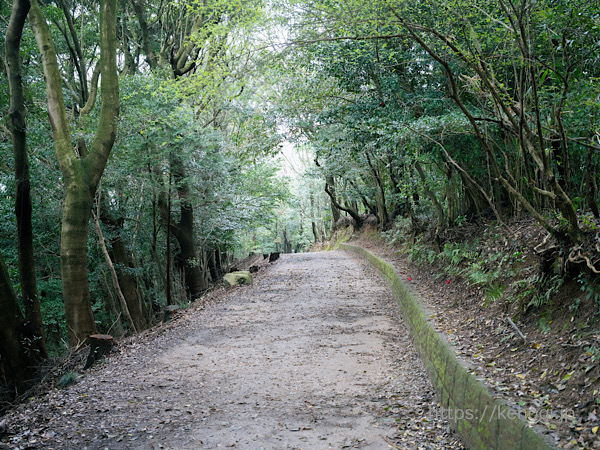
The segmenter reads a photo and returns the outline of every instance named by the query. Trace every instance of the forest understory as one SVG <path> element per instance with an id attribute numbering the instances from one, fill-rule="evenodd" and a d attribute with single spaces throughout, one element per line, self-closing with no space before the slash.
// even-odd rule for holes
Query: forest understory
<path id="1" fill-rule="evenodd" d="M 548 265 L 548 252 L 538 251 L 544 242 L 545 232 L 531 220 L 513 220 L 508 223 L 514 233 L 509 235 L 505 228 L 489 222 L 467 223 L 447 229 L 436 239 L 434 229 L 417 235 L 404 225 L 382 234 L 372 227 L 353 234 L 353 228 L 340 228 L 329 247 L 343 241 L 364 247 L 394 265 L 410 291 L 421 299 L 436 330 L 445 336 L 457 355 L 479 379 L 483 379 L 494 395 L 505 400 L 525 421 L 550 435 L 559 448 L 599 448 L 600 378 L 600 290 L 593 274 L 586 273 L 585 264 L 571 268 L 565 273 L 555 266 L 562 261 L 557 253 L 554 267 Z M 589 232 L 592 244 L 597 235 Z M 594 220 L 589 227 L 599 226 Z"/>

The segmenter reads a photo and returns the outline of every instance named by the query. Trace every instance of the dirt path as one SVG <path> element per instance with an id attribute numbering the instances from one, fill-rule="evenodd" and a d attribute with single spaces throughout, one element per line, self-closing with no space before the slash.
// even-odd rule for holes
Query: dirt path
<path id="1" fill-rule="evenodd" d="M 387 286 L 358 257 L 342 252 L 285 255 L 251 286 L 236 288 L 215 305 L 191 311 L 174 326 L 145 343 L 132 344 L 69 388 L 51 393 L 45 398 L 25 405 L 8 415 L 12 448 L 164 448 L 183 449 L 230 447 L 245 449 L 272 448 L 459 448 L 455 436 L 451 434 L 435 403 L 435 397 Z"/>

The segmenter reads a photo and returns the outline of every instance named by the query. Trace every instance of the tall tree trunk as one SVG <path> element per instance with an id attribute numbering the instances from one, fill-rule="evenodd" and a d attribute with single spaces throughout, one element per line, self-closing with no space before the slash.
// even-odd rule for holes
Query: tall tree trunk
<path id="1" fill-rule="evenodd" d="M 159 206 L 163 220 L 171 224 L 170 228 L 179 245 L 180 251 L 180 257 L 183 264 L 186 288 L 193 301 L 200 297 L 207 287 L 204 276 L 198 263 L 198 258 L 194 235 L 194 213 L 190 198 L 191 192 L 186 176 L 184 165 L 180 157 L 175 155 L 171 155 L 170 162 L 172 174 L 177 187 L 177 191 L 180 202 L 180 219 L 179 223 L 174 223 L 170 217 L 170 213 L 167 210 L 164 192 L 159 198 Z"/>
<path id="2" fill-rule="evenodd" d="M 191 222 L 188 217 L 194 214 L 191 209 L 184 214 L 182 213 L 182 220 L 174 231 L 174 233 L 180 248 L 180 256 L 184 265 L 184 269 L 186 285 L 189 292 L 190 297 L 194 300 L 198 299 L 207 288 L 204 277 L 198 262 L 196 247 L 194 240 L 193 227 L 190 226 Z"/>
<path id="3" fill-rule="evenodd" d="M 21 68 L 20 47 L 25 21 L 30 8 L 29 0 L 14 0 L 10 20 L 6 33 L 5 45 L 6 49 L 6 63 L 8 75 L 10 94 L 10 125 L 15 163 L 15 181 L 16 187 L 15 202 L 18 236 L 18 253 L 21 288 L 26 316 L 35 344 L 35 349 L 43 359 L 47 357 L 39 299 L 38 295 L 33 244 L 32 205 L 30 193 L 31 188 L 26 140 L 26 115 L 21 74 Z"/>
<path id="4" fill-rule="evenodd" d="M 402 203 L 400 202 L 401 194 L 398 181 L 396 174 L 396 168 L 391 154 L 388 154 L 388 160 L 386 166 L 388 169 L 388 174 L 390 178 L 392 189 L 392 211 L 389 217 L 390 222 L 394 222 L 397 217 L 402 213 Z"/>
<path id="5" fill-rule="evenodd" d="M 212 282 L 215 283 L 219 281 L 222 277 L 225 272 L 223 265 L 223 255 L 218 245 L 214 244 L 216 245 L 208 250 L 208 257 L 207 262 L 210 275 Z"/>
<path id="6" fill-rule="evenodd" d="M 316 225 L 315 221 L 314 202 L 314 196 L 312 191 L 312 187 L 311 185 L 310 200 L 310 207 L 311 221 L 311 225 L 315 243 L 318 242 L 318 234 Z"/>
<path id="7" fill-rule="evenodd" d="M 61 269 L 64 305 L 70 345 L 75 346 L 79 345 L 85 341 L 89 335 L 96 333 L 96 327 L 91 305 L 91 298 L 88 281 L 87 258 L 87 248 L 88 226 L 93 200 L 85 181 L 83 174 L 77 177 L 65 177 L 65 202 L 61 225 Z"/>
<path id="8" fill-rule="evenodd" d="M 288 240 L 288 236 L 287 229 L 284 229 L 283 232 L 283 252 L 286 253 L 292 253 L 292 245 L 290 241 Z"/>
<path id="9" fill-rule="evenodd" d="M 366 152 L 367 161 L 377 185 L 376 195 L 377 213 L 380 222 L 380 226 L 384 229 L 386 228 L 388 221 L 388 213 L 386 204 L 386 200 L 385 191 L 382 180 L 376 167 L 372 163 L 370 156 L 368 152 Z"/>
<path id="10" fill-rule="evenodd" d="M 194 236 L 194 213 L 191 201 L 191 191 L 188 183 L 185 179 L 186 175 L 183 161 L 179 158 L 174 158 L 171 163 L 173 168 L 180 204 L 180 221 L 174 230 L 174 234 L 180 246 L 180 255 L 184 264 L 185 277 L 190 296 L 194 300 L 200 297 L 207 288 L 204 277 L 198 262 L 198 256 Z"/>
<path id="11" fill-rule="evenodd" d="M 90 334 L 94 334 L 96 330 L 91 304 L 87 268 L 87 245 L 88 226 L 95 192 L 103 173 L 116 136 L 117 120 L 119 109 L 119 93 L 116 60 L 116 0 L 102 0 L 100 6 L 100 51 L 102 104 L 97 129 L 87 154 L 78 156 L 72 147 L 70 128 L 63 96 L 62 81 L 51 33 L 37 0 L 32 0 L 29 18 L 42 58 L 45 79 L 48 111 L 53 132 L 55 151 L 62 173 L 65 190 L 64 206 L 61 224 L 61 269 L 64 305 L 70 345 L 77 345 L 85 341 Z"/>
<path id="12" fill-rule="evenodd" d="M 144 52 L 146 56 L 146 60 L 151 70 L 155 68 L 157 64 L 156 57 L 153 51 L 149 35 L 148 23 L 147 22 L 144 10 L 143 0 L 135 1 L 137 0 L 131 0 L 135 13 L 139 23 L 142 35 L 142 45 Z"/>

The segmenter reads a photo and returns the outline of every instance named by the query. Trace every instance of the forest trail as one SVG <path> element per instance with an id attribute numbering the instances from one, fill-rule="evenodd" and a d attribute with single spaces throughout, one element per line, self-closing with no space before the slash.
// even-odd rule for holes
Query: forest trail
<path id="1" fill-rule="evenodd" d="M 21 444 L 13 437 L 15 447 L 35 440 L 33 448 L 146 449 L 152 448 L 183 449 L 230 447 L 245 449 L 409 448 L 458 448 L 436 405 L 431 387 L 389 289 L 371 269 L 355 256 L 340 251 L 286 255 L 256 278 L 254 285 L 234 288 L 216 303 L 187 311 L 176 323 L 142 343 L 128 345 L 69 388 L 52 392 L 44 399 L 22 406 Z"/>

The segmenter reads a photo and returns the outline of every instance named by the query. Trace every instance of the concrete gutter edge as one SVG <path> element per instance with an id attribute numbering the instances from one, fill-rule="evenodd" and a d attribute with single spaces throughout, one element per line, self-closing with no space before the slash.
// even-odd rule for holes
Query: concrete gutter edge
<path id="1" fill-rule="evenodd" d="M 500 400 L 493 397 L 486 387 L 465 369 L 446 342 L 432 327 L 419 301 L 410 294 L 393 267 L 364 248 L 347 244 L 339 244 L 339 249 L 353 252 L 364 256 L 389 283 L 409 328 L 414 341 L 425 363 L 428 374 L 441 402 L 444 413 L 460 436 L 465 446 L 471 449 L 514 449 L 531 450 L 556 448 L 526 425 L 519 417 L 519 412 L 507 406 Z"/>

